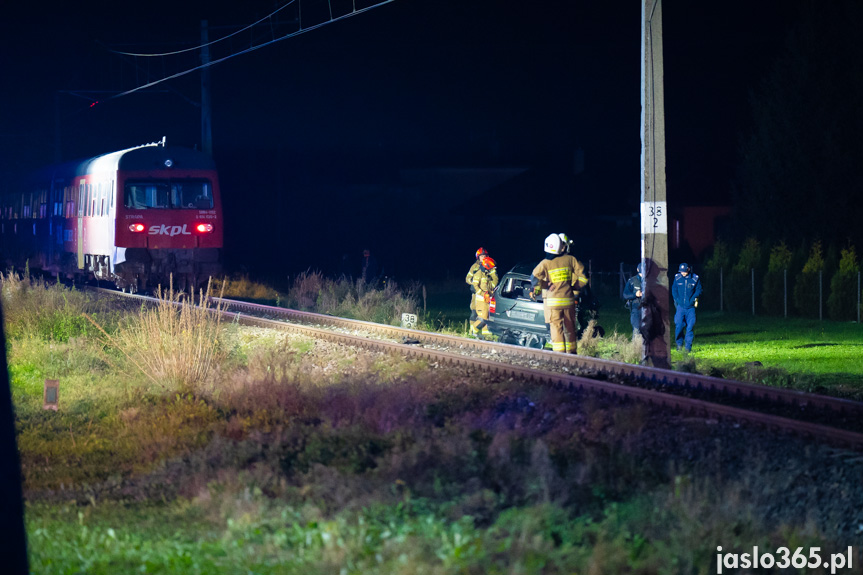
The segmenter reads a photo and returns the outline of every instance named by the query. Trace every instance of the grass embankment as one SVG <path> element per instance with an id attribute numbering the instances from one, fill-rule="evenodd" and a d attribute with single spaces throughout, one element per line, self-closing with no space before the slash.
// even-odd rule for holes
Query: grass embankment
<path id="1" fill-rule="evenodd" d="M 776 515 L 776 493 L 795 472 L 781 455 L 740 450 L 747 434 L 729 440 L 712 436 L 713 427 L 652 420 L 647 408 L 614 406 L 593 398 L 577 403 L 560 391 L 525 382 L 338 348 L 269 331 L 219 324 L 209 316 L 174 306 L 168 297 L 158 307 L 124 315 L 73 292 L 6 276 L 2 287 L 10 342 L 9 358 L 28 508 L 29 548 L 33 573 L 524 573 L 712 573 L 716 545 L 742 547 L 817 546 L 836 552 L 838 541 L 798 515 Z M 43 379 L 60 378 L 60 411 L 41 410 Z M 678 450 L 660 442 L 680 436 L 696 446 Z M 147 364 L 162 370 L 156 383 L 139 368 Z M 86 312 L 106 333 L 83 317 Z"/>

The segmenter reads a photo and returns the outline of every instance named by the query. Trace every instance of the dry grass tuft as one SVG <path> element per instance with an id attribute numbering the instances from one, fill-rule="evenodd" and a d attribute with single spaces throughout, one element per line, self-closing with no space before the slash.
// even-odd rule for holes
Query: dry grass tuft
<path id="1" fill-rule="evenodd" d="M 219 337 L 221 328 L 221 315 L 212 311 L 221 311 L 221 304 L 213 308 L 209 302 L 211 285 L 200 292 L 197 307 L 194 297 L 181 292 L 174 292 L 172 281 L 167 290 L 160 288 L 157 293 L 159 302 L 153 306 L 143 306 L 138 314 L 130 316 L 113 334 L 109 334 L 91 318 L 86 316 L 100 331 L 105 343 L 117 349 L 129 363 L 164 390 L 196 393 L 200 391 L 201 386 L 211 380 L 220 364 L 227 355 Z"/>
<path id="2" fill-rule="evenodd" d="M 314 271 L 308 270 L 299 274 L 294 280 L 293 284 L 288 293 L 288 305 L 290 307 L 305 311 L 316 311 L 316 307 L 318 296 L 321 291 L 325 281 L 323 275 L 320 271 Z"/>
<path id="3" fill-rule="evenodd" d="M 598 353 L 599 342 L 603 339 L 596 331 L 596 320 L 591 319 L 583 332 L 581 337 L 578 342 L 578 353 L 582 355 L 592 356 L 596 356 Z"/>
<path id="4" fill-rule="evenodd" d="M 221 283 L 221 292 L 224 297 L 233 298 L 239 298 L 256 300 L 277 301 L 280 299 L 280 294 L 274 289 L 264 284 L 250 280 L 248 276 L 239 276 L 237 277 L 223 279 Z"/>
<path id="5" fill-rule="evenodd" d="M 630 338 L 629 334 L 622 334 L 614 332 L 604 338 L 604 347 L 607 348 L 607 358 L 627 363 L 638 364 L 642 360 L 643 340 L 642 335 L 636 334 Z"/>
<path id="6" fill-rule="evenodd" d="M 419 284 L 411 284 L 402 289 L 394 282 L 387 282 L 381 287 L 367 283 L 362 280 L 351 280 L 344 278 L 337 280 L 326 279 L 319 271 L 307 271 L 300 274 L 295 278 L 286 298 L 287 306 L 296 309 L 385 324 L 399 324 L 402 313 L 418 313 L 420 294 L 423 287 Z"/>

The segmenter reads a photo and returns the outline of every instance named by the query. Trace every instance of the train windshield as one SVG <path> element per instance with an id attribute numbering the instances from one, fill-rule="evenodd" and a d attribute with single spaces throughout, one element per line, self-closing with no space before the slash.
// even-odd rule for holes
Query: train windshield
<path id="1" fill-rule="evenodd" d="M 188 180 L 178 181 L 154 180 L 152 181 L 127 181 L 125 187 L 125 207 L 132 209 L 196 209 L 201 210 L 213 208 L 212 184 L 206 180 Z"/>

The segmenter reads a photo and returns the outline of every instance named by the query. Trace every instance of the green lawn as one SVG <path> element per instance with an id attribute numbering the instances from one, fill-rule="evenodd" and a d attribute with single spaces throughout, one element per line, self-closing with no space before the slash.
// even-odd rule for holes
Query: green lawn
<path id="1" fill-rule="evenodd" d="M 863 326 L 856 323 L 796 318 L 754 317 L 749 314 L 712 311 L 698 312 L 694 350 L 689 355 L 672 350 L 671 360 L 674 367 L 727 377 L 863 399 Z M 467 290 L 429 293 L 429 316 L 443 318 L 456 327 L 463 325 L 469 314 Z M 630 332 L 629 311 L 613 295 L 602 294 L 599 322 L 610 336 L 615 332 L 628 338 Z M 746 366 L 754 362 L 761 362 L 761 367 Z M 672 305 L 670 329 L 674 330 Z"/>
<path id="2" fill-rule="evenodd" d="M 810 319 L 754 317 L 750 315 L 715 312 L 699 313 L 693 356 L 698 361 L 708 362 L 717 366 L 744 367 L 746 363 L 759 361 L 766 368 L 780 369 L 796 376 L 798 387 L 815 390 L 830 390 L 841 395 L 860 396 L 863 380 L 863 326 L 856 323 L 824 321 Z M 675 350 L 673 359 L 680 356 Z"/>

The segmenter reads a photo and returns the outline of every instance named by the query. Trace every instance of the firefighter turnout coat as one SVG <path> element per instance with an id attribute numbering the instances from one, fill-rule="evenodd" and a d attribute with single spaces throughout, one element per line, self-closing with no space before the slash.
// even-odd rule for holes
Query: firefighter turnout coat
<path id="1" fill-rule="evenodd" d="M 471 321 L 474 321 L 476 319 L 474 298 L 475 300 L 475 292 L 473 286 L 473 277 L 481 268 L 479 261 L 476 261 L 470 268 L 466 276 L 465 281 L 471 288 L 471 299 L 470 303 L 471 317 Z"/>
<path id="2" fill-rule="evenodd" d="M 544 302 L 550 312 L 550 327 L 553 350 L 570 353 L 577 353 L 576 304 L 580 289 L 589 283 L 584 274 L 584 267 L 576 258 L 569 254 L 563 254 L 545 259 L 536 266 L 532 273 L 532 282 L 534 286 L 538 285 L 547 291 Z"/>
<path id="3" fill-rule="evenodd" d="M 472 285 L 474 292 L 474 305 L 476 318 L 472 320 L 471 325 L 474 331 L 481 331 L 484 336 L 490 336 L 491 332 L 488 330 L 487 323 L 489 316 L 489 303 L 491 295 L 498 283 L 497 269 L 487 270 L 481 267 L 474 274 L 472 278 Z"/>

